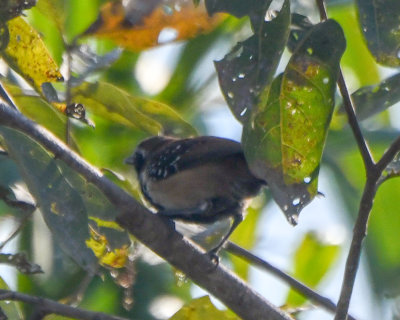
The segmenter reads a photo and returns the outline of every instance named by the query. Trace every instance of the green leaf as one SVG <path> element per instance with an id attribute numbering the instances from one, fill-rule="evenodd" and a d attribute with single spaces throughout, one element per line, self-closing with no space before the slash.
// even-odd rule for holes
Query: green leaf
<path id="1" fill-rule="evenodd" d="M 339 252 L 340 246 L 336 245 L 323 243 L 314 233 L 307 233 L 302 242 L 296 251 L 294 259 L 294 270 L 293 277 L 303 282 L 310 287 L 315 288 L 336 260 Z M 293 290 L 290 290 L 286 302 L 290 307 L 297 307 L 302 305 L 307 300 L 305 298 Z"/>
<path id="2" fill-rule="evenodd" d="M 50 230 L 62 249 L 82 267 L 88 271 L 94 273 L 97 267 L 97 261 L 93 253 L 86 246 L 85 242 L 89 237 L 87 212 L 81 194 L 71 185 L 67 175 L 64 174 L 60 168 L 60 161 L 55 159 L 50 155 L 39 145 L 31 139 L 16 131 L 2 127 L 0 127 L 0 134 L 3 136 L 7 150 L 16 163 L 21 174 L 31 193 L 35 198 L 40 208 L 42 214 Z"/>
<path id="3" fill-rule="evenodd" d="M 400 73 L 399 73 L 384 80 L 378 84 L 369 86 L 363 87 L 359 89 L 352 94 L 352 99 L 354 103 L 357 113 L 358 119 L 363 120 L 371 116 L 381 112 L 387 109 L 394 104 L 400 101 Z"/>
<path id="4" fill-rule="evenodd" d="M 309 30 L 295 50 L 284 72 L 274 80 L 270 87 L 265 88 L 257 107 L 254 111 L 250 120 L 244 124 L 242 139 L 245 154 L 253 173 L 258 177 L 267 181 L 274 198 L 292 224 L 296 224 L 299 212 L 317 195 L 317 185 L 320 162 L 325 141 L 334 106 L 334 99 L 340 59 L 345 49 L 345 39 L 341 28 L 334 20 L 328 20 L 316 25 Z"/>
<path id="5" fill-rule="evenodd" d="M 51 20 L 55 25 L 60 32 L 64 29 L 65 17 L 66 10 L 65 9 L 64 2 L 61 0 L 39 0 L 37 3 L 36 7 L 42 14 L 48 18 L 52 19 Z"/>
<path id="6" fill-rule="evenodd" d="M 240 320 L 237 316 L 233 315 L 231 311 L 222 311 L 217 309 L 212 303 L 208 295 L 200 298 L 192 300 L 191 302 L 187 304 L 183 307 L 175 314 L 169 320 L 200 320 L 207 319 L 230 320 Z"/>
<path id="7" fill-rule="evenodd" d="M 261 7 L 258 12 L 258 16 L 251 16 L 254 35 L 243 42 L 239 42 L 224 59 L 215 63 L 218 74 L 221 89 L 230 108 L 235 117 L 241 122 L 245 121 L 250 117 L 252 110 L 255 106 L 259 97 L 261 91 L 270 84 L 279 62 L 289 34 L 290 14 L 290 2 L 286 0 L 281 10 L 278 14 L 276 18 L 271 21 L 264 21 L 267 8 Z"/>
<path id="8" fill-rule="evenodd" d="M 398 0 L 357 0 L 357 8 L 358 8 L 360 24 L 369 49 L 376 59 L 377 62 L 384 65 L 392 67 L 396 67 L 400 66 L 400 3 Z"/>
<path id="9" fill-rule="evenodd" d="M 38 96 L 34 96 L 25 94 L 21 88 L 6 81 L 2 82 L 6 86 L 7 90 L 12 97 L 19 110 L 26 116 L 43 126 L 49 130 L 59 138 L 64 139 L 65 135 L 66 121 L 66 117 L 62 115 L 58 112 L 47 102 Z"/>
<path id="10" fill-rule="evenodd" d="M 21 308 L 20 308 L 18 303 L 14 301 L 0 301 L 0 307 L 1 309 L 10 320 L 23 320 L 24 318 L 22 314 Z M 10 289 L 4 280 L 0 277 L 0 289 L 6 290 L 10 290 Z"/>
<path id="11" fill-rule="evenodd" d="M 375 197 L 373 206 L 368 225 L 368 235 L 366 239 L 368 253 L 367 257 L 373 280 L 373 287 L 381 294 L 386 294 L 391 291 L 397 296 L 399 292 L 400 274 L 400 244 L 397 240 L 399 236 L 400 220 L 399 218 L 400 210 L 398 199 L 400 198 L 400 179 L 390 179 L 380 186 Z"/>
<path id="12" fill-rule="evenodd" d="M 153 135 L 161 133 L 168 135 L 183 136 L 190 136 L 196 134 L 195 129 L 186 122 L 170 107 L 162 103 L 139 97 L 135 97 L 120 89 L 108 83 L 100 82 L 95 83 L 84 83 L 73 89 L 73 100 L 81 102 L 92 113 L 107 119 L 117 122 L 121 124 L 139 129 Z"/>

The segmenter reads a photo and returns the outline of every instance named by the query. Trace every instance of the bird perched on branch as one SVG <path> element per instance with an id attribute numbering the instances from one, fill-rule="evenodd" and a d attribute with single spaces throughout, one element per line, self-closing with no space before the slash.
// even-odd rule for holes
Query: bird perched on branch
<path id="1" fill-rule="evenodd" d="M 265 182 L 253 176 L 247 165 L 240 143 L 222 138 L 207 136 L 183 139 L 179 139 L 171 137 L 155 136 L 142 141 L 131 156 L 125 162 L 133 165 L 137 173 L 142 192 L 146 200 L 156 209 L 158 214 L 174 220 L 204 225 L 210 225 L 228 218 L 230 223 L 227 232 L 209 252 L 211 256 L 215 257 L 224 243 L 242 220 L 245 206 L 245 200 L 257 195 Z"/>

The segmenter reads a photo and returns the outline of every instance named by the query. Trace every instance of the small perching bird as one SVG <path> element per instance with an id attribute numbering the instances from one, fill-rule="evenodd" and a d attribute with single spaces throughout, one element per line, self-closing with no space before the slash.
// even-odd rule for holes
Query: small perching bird
<path id="1" fill-rule="evenodd" d="M 224 243 L 242 220 L 245 200 L 257 195 L 265 182 L 253 176 L 248 167 L 240 143 L 227 139 L 209 136 L 181 139 L 159 136 L 155 136 L 142 141 L 131 156 L 125 162 L 133 165 L 137 173 L 142 192 L 146 200 L 156 209 L 158 214 L 174 220 L 200 224 L 211 224 L 226 218 L 234 218 L 228 231 L 215 247 L 209 251 L 210 255 L 215 257 Z"/>

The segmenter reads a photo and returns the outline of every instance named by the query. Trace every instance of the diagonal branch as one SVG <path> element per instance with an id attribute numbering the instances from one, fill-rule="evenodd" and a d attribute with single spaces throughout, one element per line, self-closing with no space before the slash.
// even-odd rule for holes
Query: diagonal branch
<path id="1" fill-rule="evenodd" d="M 20 131 L 32 138 L 80 174 L 88 181 L 96 185 L 121 213 L 117 218 L 117 222 L 140 241 L 175 267 L 183 272 L 196 283 L 217 297 L 228 307 L 242 318 L 247 319 L 290 320 L 290 316 L 266 300 L 235 275 L 222 265 L 216 266 L 209 258 L 204 251 L 172 229 L 166 221 L 158 216 L 151 213 L 127 193 L 109 180 L 98 170 L 81 158 L 50 132 L 9 107 L 0 103 L 0 124 Z"/>
<path id="2" fill-rule="evenodd" d="M 273 274 L 286 283 L 294 290 L 312 301 L 316 304 L 334 313 L 336 312 L 337 306 L 329 299 L 319 294 L 299 281 L 277 268 L 272 265 L 266 261 L 261 259 L 250 252 L 231 242 L 228 242 L 226 246 L 226 250 L 231 253 L 251 263 L 255 266 L 257 266 Z M 356 319 L 349 314 L 348 319 L 350 320 L 354 320 Z"/>
<path id="3" fill-rule="evenodd" d="M 8 290 L 4 290 L 0 289 L 0 300 L 4 300 L 8 301 L 10 300 L 23 302 L 36 305 L 47 314 L 55 314 L 60 315 L 71 318 L 82 320 L 128 320 L 128 319 L 120 317 L 109 315 L 99 312 L 95 312 L 82 309 L 59 303 L 50 299 L 42 298 L 21 293 Z"/>

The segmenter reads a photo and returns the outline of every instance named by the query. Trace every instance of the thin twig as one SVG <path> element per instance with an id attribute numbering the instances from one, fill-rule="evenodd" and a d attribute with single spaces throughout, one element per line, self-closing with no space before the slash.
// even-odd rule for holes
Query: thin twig
<path id="1" fill-rule="evenodd" d="M 253 265 L 257 266 L 273 274 L 282 280 L 289 285 L 292 289 L 311 300 L 318 305 L 334 313 L 336 312 L 337 306 L 329 299 L 321 295 L 302 283 L 276 267 L 275 267 L 266 261 L 261 259 L 245 249 L 229 241 L 226 245 L 226 250 L 231 253 L 249 262 Z M 351 320 L 355 320 L 355 318 L 350 315 L 347 317 Z"/>
<path id="2" fill-rule="evenodd" d="M 21 230 L 25 227 L 26 223 L 28 222 L 32 215 L 34 211 L 32 209 L 32 211 L 28 213 L 23 217 L 19 223 L 18 227 L 14 230 L 10 236 L 2 242 L 0 244 L 0 252 L 4 247 L 4 246 L 17 236 Z"/>
<path id="3" fill-rule="evenodd" d="M 32 138 L 81 175 L 89 182 L 99 188 L 120 213 L 116 220 L 119 224 L 152 250 L 175 267 L 183 272 L 196 283 L 218 298 L 228 307 L 242 318 L 246 319 L 291 320 L 290 316 L 266 300 L 240 279 L 221 264 L 217 266 L 203 250 L 177 232 L 163 219 L 152 213 L 136 201 L 133 197 L 106 178 L 98 169 L 93 167 L 71 150 L 61 141 L 51 133 L 45 129 L 14 110 L 0 103 L 0 125 L 4 125 L 20 131 Z"/>
<path id="4" fill-rule="evenodd" d="M 373 158 L 366 141 L 363 135 L 358 122 L 356 115 L 355 110 L 352 99 L 348 91 L 341 68 L 340 67 L 338 79 L 337 84 L 338 82 L 339 89 L 343 98 L 343 103 L 348 119 L 349 124 L 352 130 L 361 153 L 365 167 L 367 172 L 374 167 L 374 162 Z M 316 0 L 320 15 L 320 19 L 323 21 L 328 19 L 324 0 Z"/>
<path id="5" fill-rule="evenodd" d="M 129 319 L 116 316 L 108 315 L 104 313 L 99 312 L 95 312 L 82 309 L 59 303 L 55 301 L 49 299 L 37 297 L 21 293 L 8 290 L 0 290 L 0 300 L 10 301 L 9 300 L 15 301 L 19 301 L 35 305 L 39 307 L 43 310 L 48 314 L 56 314 L 76 319 L 83 320 L 127 320 Z"/>
<path id="6" fill-rule="evenodd" d="M 389 164 L 394 158 L 400 150 L 400 137 L 398 137 L 387 150 L 386 150 L 381 158 L 376 165 L 376 169 L 381 172 L 383 172 Z"/>
<path id="7" fill-rule="evenodd" d="M 360 151 L 365 167 L 367 179 L 361 200 L 358 214 L 353 231 L 353 236 L 349 252 L 346 263 L 340 296 L 334 320 L 347 320 L 350 301 L 361 256 L 362 243 L 366 235 L 367 225 L 377 188 L 377 184 L 384 168 L 383 163 L 389 163 L 390 157 L 393 153 L 391 149 L 385 159 L 379 167 L 376 166 L 366 141 L 364 138 L 357 120 L 352 100 L 347 88 L 343 75 L 342 70 L 340 70 L 338 80 L 339 89 L 343 98 L 343 102 L 348 118 L 349 124 L 352 130 Z M 327 15 L 324 0 L 316 0 L 320 15 L 321 20 L 327 20 Z"/>

